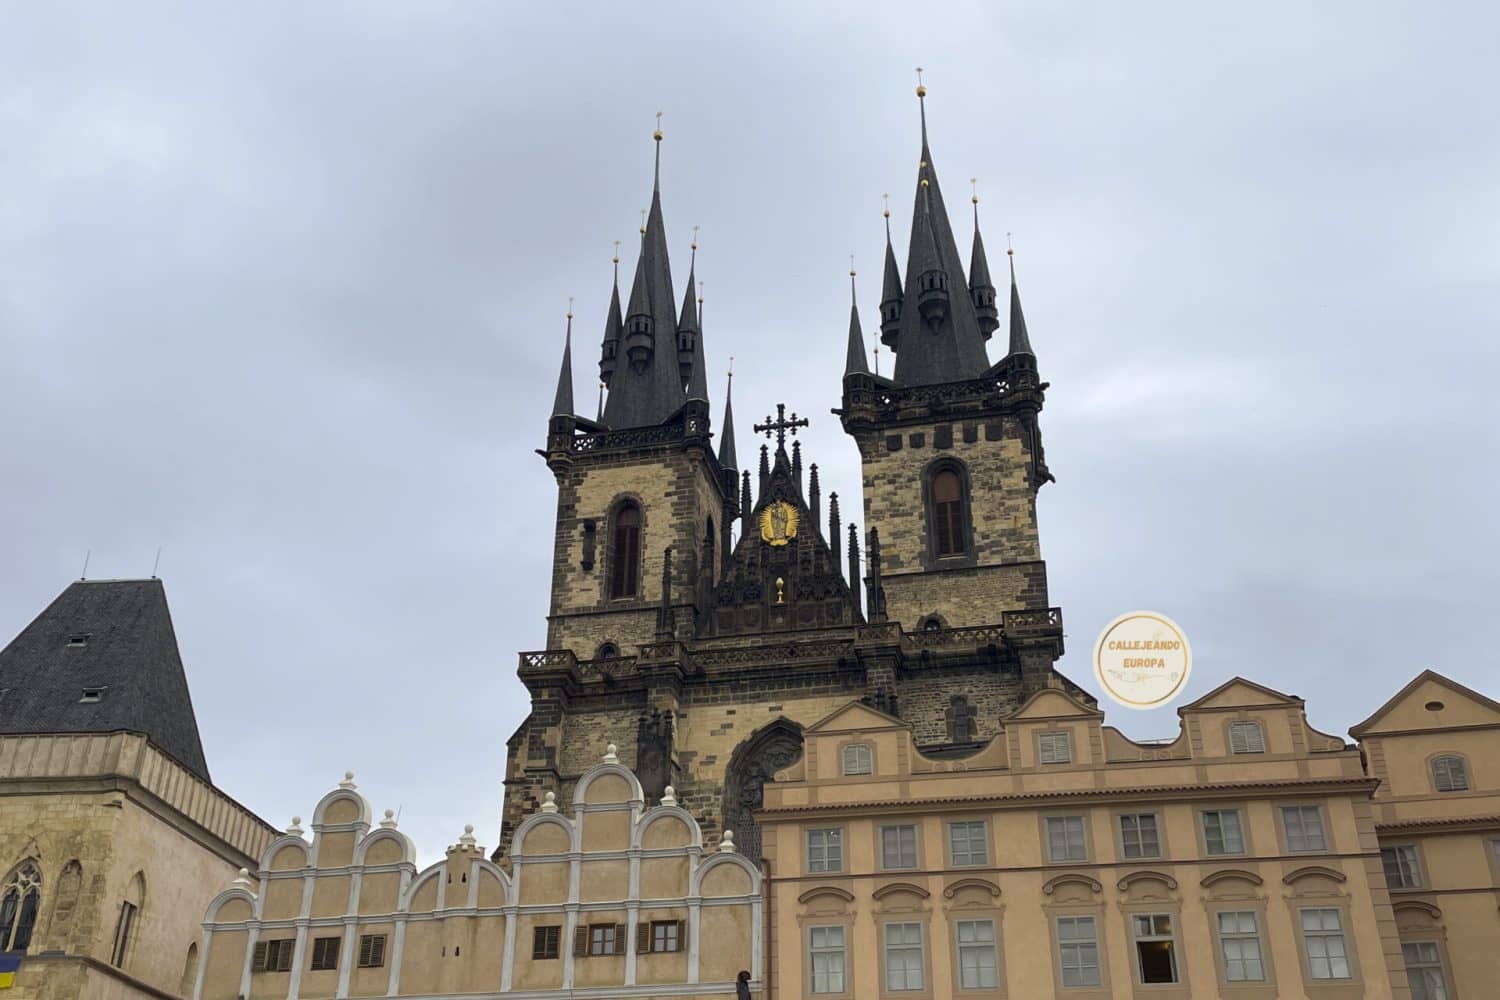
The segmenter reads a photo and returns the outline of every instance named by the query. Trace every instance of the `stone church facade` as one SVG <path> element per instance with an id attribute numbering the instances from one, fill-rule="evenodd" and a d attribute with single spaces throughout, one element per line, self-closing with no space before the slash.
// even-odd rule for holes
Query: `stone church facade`
<path id="1" fill-rule="evenodd" d="M 559 487 L 547 648 L 520 654 L 519 675 L 531 693 L 531 714 L 508 742 L 506 804 L 497 857 L 549 789 L 564 796 L 610 741 L 653 797 L 669 785 L 708 836 L 731 829 L 750 858 L 760 857 L 756 820 L 766 780 L 801 755 L 804 728 L 855 699 L 909 722 L 924 753 L 963 755 L 995 736 L 999 719 L 1041 688 L 1058 687 L 1090 700 L 1052 667 L 1063 651 L 1061 612 L 1050 604 L 1036 521 L 1037 491 L 1050 480 L 1038 420 L 1045 394 L 1011 269 L 1008 333 L 993 364 L 985 346 L 1000 325 L 998 300 L 976 218 L 967 279 L 927 143 L 925 111 L 905 279 L 887 228 L 879 336 L 896 358 L 888 377 L 870 371 L 857 304 L 852 304 L 839 416 L 862 458 L 865 535 L 843 521 L 837 495 L 822 496 L 815 464 L 805 466 L 795 430 L 807 421 L 782 409 L 754 429 L 767 435 L 754 470 L 739 458 L 728 388 L 719 426 L 711 418 L 702 321 L 691 267 L 678 309 L 663 228 L 659 132 L 657 178 L 625 307 L 616 274 L 598 365 L 608 394 L 594 420 L 574 412 L 571 325 L 544 454 Z"/>

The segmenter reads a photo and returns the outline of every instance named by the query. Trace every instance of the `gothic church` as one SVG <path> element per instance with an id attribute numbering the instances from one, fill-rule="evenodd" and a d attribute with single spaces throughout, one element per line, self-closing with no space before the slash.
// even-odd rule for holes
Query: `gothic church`
<path id="1" fill-rule="evenodd" d="M 1037 492 L 1050 479 L 1037 420 L 1045 397 L 1011 266 L 1009 328 L 1002 359 L 992 364 L 987 344 L 1000 326 L 999 304 L 977 218 L 966 277 L 928 142 L 924 102 L 920 154 L 904 280 L 887 227 L 879 328 L 896 364 L 889 378 L 870 372 L 856 301 L 852 305 L 839 418 L 861 453 L 866 537 L 842 521 L 837 494 L 821 496 L 816 463 L 805 468 L 795 429 L 807 422 L 778 408 L 754 470 L 740 465 L 728 388 L 718 429 L 712 424 L 701 314 L 691 267 L 678 304 L 670 269 L 662 203 L 659 130 L 655 184 L 624 309 L 616 274 L 598 363 L 607 394 L 594 419 L 578 414 L 573 400 L 571 321 L 543 456 L 556 477 L 558 497 L 547 649 L 520 654 L 519 672 L 531 695 L 531 713 L 508 743 L 505 812 L 496 857 L 504 856 L 517 826 L 552 789 L 565 798 L 612 741 L 653 802 L 669 788 L 707 834 L 730 830 L 749 858 L 761 854 L 755 819 L 765 781 L 801 756 L 803 729 L 855 698 L 911 724 L 923 754 L 962 756 L 997 734 L 999 720 L 1040 688 L 1058 687 L 1087 702 L 1090 696 L 1053 670 L 1064 645 L 1060 610 L 1050 606 L 1035 513 Z"/>

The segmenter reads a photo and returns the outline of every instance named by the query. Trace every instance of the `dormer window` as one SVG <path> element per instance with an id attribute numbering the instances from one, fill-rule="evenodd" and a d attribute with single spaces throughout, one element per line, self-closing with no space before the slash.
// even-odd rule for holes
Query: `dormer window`
<path id="1" fill-rule="evenodd" d="M 842 773 L 847 776 L 854 775 L 867 775 L 872 773 L 873 767 L 873 756 L 871 747 L 866 744 L 851 744 L 842 749 Z"/>
<path id="2" fill-rule="evenodd" d="M 1230 748 L 1232 754 L 1261 754 L 1266 752 L 1264 733 L 1259 723 L 1252 721 L 1235 721 L 1229 725 Z"/>
<path id="3" fill-rule="evenodd" d="M 103 700 L 105 688 L 83 688 L 81 696 L 79 700 L 80 703 L 97 703 Z"/>
<path id="4" fill-rule="evenodd" d="M 86 647 L 91 637 L 91 633 L 83 632 L 70 634 L 67 638 L 66 646 L 70 647 Z"/>
<path id="5" fill-rule="evenodd" d="M 1465 760 L 1458 755 L 1441 755 L 1432 760 L 1432 769 L 1435 789 L 1439 792 L 1467 791 L 1470 787 Z"/>

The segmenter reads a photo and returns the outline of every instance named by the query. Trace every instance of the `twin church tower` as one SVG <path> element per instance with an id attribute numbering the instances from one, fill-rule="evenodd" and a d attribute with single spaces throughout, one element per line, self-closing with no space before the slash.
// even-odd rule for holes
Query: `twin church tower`
<path id="1" fill-rule="evenodd" d="M 857 699 L 911 724 L 923 753 L 960 758 L 980 748 L 1023 697 L 1049 684 L 1088 697 L 1052 669 L 1063 648 L 1061 615 L 1049 602 L 1035 514 L 1036 491 L 1049 479 L 1038 423 L 1044 393 L 1011 268 L 1008 336 L 1001 360 L 992 364 L 987 344 L 1000 326 L 1000 305 L 976 217 L 967 275 L 952 230 L 928 142 L 924 101 L 919 162 L 904 280 L 888 226 L 878 327 L 896 362 L 889 378 L 869 370 L 857 304 L 852 305 L 839 418 L 862 456 L 865 536 L 842 521 L 837 495 L 821 496 L 816 464 L 805 470 L 795 428 L 805 422 L 783 411 L 754 429 L 775 435 L 752 469 L 740 462 L 728 389 L 719 427 L 711 419 L 701 311 L 691 266 L 679 305 L 670 270 L 660 186 L 660 131 L 652 199 L 624 308 L 616 272 L 598 365 L 607 394 L 593 419 L 574 412 L 570 327 L 544 452 L 559 492 L 546 650 L 521 654 L 519 672 L 531 695 L 531 714 L 508 742 L 505 812 L 498 853 L 507 851 L 514 828 L 552 790 L 566 802 L 577 779 L 613 743 L 653 802 L 669 787 L 709 835 L 728 829 L 752 859 L 761 852 L 755 819 L 764 784 L 803 753 L 802 729 Z"/>

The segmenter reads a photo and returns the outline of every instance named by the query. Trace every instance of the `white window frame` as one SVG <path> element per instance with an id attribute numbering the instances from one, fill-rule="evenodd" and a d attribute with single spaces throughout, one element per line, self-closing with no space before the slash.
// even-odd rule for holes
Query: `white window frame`
<path id="1" fill-rule="evenodd" d="M 1315 805 L 1300 804 L 1281 806 L 1279 810 L 1288 853 L 1313 853 L 1328 851 L 1328 840 L 1322 818 L 1322 809 Z"/>
<path id="2" fill-rule="evenodd" d="M 1200 814 L 1200 824 L 1204 841 L 1205 853 L 1210 856 L 1225 856 L 1240 855 L 1246 852 L 1244 829 L 1241 812 L 1237 807 L 1224 809 L 1202 810 Z M 1223 818 L 1233 816 L 1234 843 L 1238 846 L 1230 847 L 1230 838 L 1226 836 L 1226 826 Z M 1210 834 L 1210 817 L 1214 817 L 1218 828 L 1218 837 L 1219 849 L 1215 850 Z"/>
<path id="3" fill-rule="evenodd" d="M 843 871 L 843 827 L 828 827 L 807 829 L 807 872 L 812 873 L 835 873 Z"/>
<path id="4" fill-rule="evenodd" d="M 918 854 L 917 827 L 912 824 L 893 824 L 879 827 L 880 845 L 881 870 L 909 870 L 918 867 Z M 887 848 L 887 833 L 895 834 L 897 860 L 895 864 L 889 863 Z M 908 832 L 910 836 L 910 863 L 903 863 L 908 845 L 905 836 Z"/>
<path id="5" fill-rule="evenodd" d="M 1260 939 L 1259 916 L 1255 910 L 1237 911 L 1223 910 L 1215 913 L 1214 926 L 1217 934 L 1226 983 L 1243 983 L 1266 982 L 1265 959 Z M 1233 918 L 1233 929 L 1226 929 L 1225 917 Z M 1249 930 L 1245 930 L 1245 922 L 1248 918 Z M 1250 975 L 1252 964 L 1256 975 Z M 1248 952 L 1253 947 L 1253 958 Z M 1235 974 L 1237 966 L 1239 974 Z"/>
<path id="6" fill-rule="evenodd" d="M 955 938 L 957 943 L 960 989 L 997 989 L 999 984 L 998 959 L 998 946 L 993 919 L 960 920 L 955 922 Z"/>
<path id="7" fill-rule="evenodd" d="M 1439 945 L 1434 941 L 1402 942 L 1403 965 L 1412 994 L 1413 1000 L 1448 1000 L 1449 995 L 1447 975 Z"/>
<path id="8" fill-rule="evenodd" d="M 1231 755 L 1265 754 L 1266 750 L 1264 727 L 1256 720 L 1236 720 L 1229 724 L 1229 738 Z"/>
<path id="9" fill-rule="evenodd" d="M 1086 826 L 1083 816 L 1074 815 L 1044 817 L 1044 825 L 1046 836 L 1048 861 L 1054 863 L 1084 861 L 1088 859 Z M 1054 838 L 1054 823 L 1061 836 L 1063 851 L 1060 856 L 1056 851 L 1057 844 Z"/>
<path id="10" fill-rule="evenodd" d="M 1176 921 L 1173 914 L 1160 912 L 1131 913 L 1129 918 L 1132 942 L 1135 953 L 1137 982 L 1143 985 L 1172 985 L 1181 983 L 1181 971 L 1178 960 L 1177 938 L 1175 933 Z M 1171 974 L 1171 980 L 1146 982 L 1141 957 L 1140 944 L 1165 942 L 1168 946 L 1168 952 Z M 1145 933 L 1142 932 L 1142 921 L 1145 921 Z M 1164 923 L 1166 930 L 1160 930 Z"/>
<path id="11" fill-rule="evenodd" d="M 1073 760 L 1070 730 L 1038 732 L 1037 737 L 1038 762 L 1043 765 L 1070 764 Z"/>
<path id="12" fill-rule="evenodd" d="M 1065 988 L 1102 986 L 1103 963 L 1099 941 L 1098 922 L 1093 915 L 1066 915 L 1055 917 L 1055 924 L 1061 985 Z M 1075 973 L 1079 978 L 1074 982 L 1068 982 L 1069 972 Z M 1085 961 L 1086 952 L 1092 948 L 1092 963 Z M 1086 924 L 1088 932 L 1087 938 L 1078 933 Z M 1074 933 L 1065 937 L 1064 926 L 1070 927 Z M 1069 954 L 1075 958 L 1070 965 Z"/>
<path id="13" fill-rule="evenodd" d="M 1353 970 L 1348 951 L 1340 909 L 1332 907 L 1308 907 L 1299 910 L 1299 926 L 1310 978 L 1317 981 L 1339 981 L 1353 979 Z"/>
<path id="14" fill-rule="evenodd" d="M 847 933 L 844 925 L 810 925 L 808 940 L 809 970 L 809 989 L 812 994 L 843 994 L 848 992 L 847 973 Z M 820 932 L 824 942 L 819 943 Z"/>
<path id="15" fill-rule="evenodd" d="M 883 973 L 886 992 L 920 992 L 926 988 L 926 976 L 924 954 L 924 931 L 922 923 L 909 921 L 885 923 L 882 928 Z M 903 940 L 893 941 L 893 931 L 897 931 Z M 899 965 L 893 963 L 893 957 L 899 958 Z M 914 941 L 909 935 L 914 934 Z M 901 985 L 896 985 L 898 978 Z"/>
<path id="16" fill-rule="evenodd" d="M 1423 886 L 1422 869 L 1416 846 L 1412 844 L 1402 844 L 1381 848 L 1382 864 L 1387 880 L 1389 889 L 1417 889 Z M 1393 868 L 1397 878 L 1391 879 Z"/>
<path id="17" fill-rule="evenodd" d="M 1159 815 L 1153 812 L 1119 814 L 1118 821 L 1120 831 L 1122 857 L 1129 860 L 1162 858 Z M 1150 841 L 1153 849 L 1148 852 L 1146 834 L 1142 826 L 1142 820 L 1150 819 Z M 1131 836 L 1135 838 L 1136 853 L 1131 853 Z M 1129 825 L 1134 825 L 1134 830 L 1128 829 Z"/>
<path id="18" fill-rule="evenodd" d="M 869 744 L 863 743 L 845 745 L 841 751 L 841 771 L 844 776 L 856 776 L 869 775 L 873 773 L 873 749 Z"/>
<path id="19" fill-rule="evenodd" d="M 975 867 L 988 865 L 989 861 L 987 824 L 981 820 L 963 820 L 948 823 L 948 830 L 950 862 L 953 867 Z M 961 829 L 963 834 L 964 848 L 961 853 L 958 835 Z"/>

